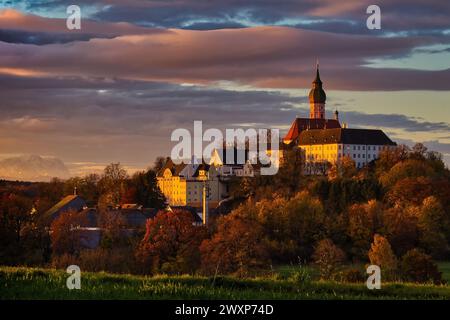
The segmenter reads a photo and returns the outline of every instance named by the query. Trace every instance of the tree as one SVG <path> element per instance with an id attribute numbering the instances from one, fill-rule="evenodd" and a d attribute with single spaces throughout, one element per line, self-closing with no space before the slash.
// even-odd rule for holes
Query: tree
<path id="1" fill-rule="evenodd" d="M 367 204 L 355 204 L 349 207 L 348 212 L 348 217 L 347 234 L 352 241 L 352 245 L 351 252 L 359 259 L 365 259 L 368 251 L 370 248 L 371 242 L 376 231 L 376 230 L 380 228 L 382 216 L 382 211 L 381 204 L 374 200 L 370 200 Z"/>
<path id="2" fill-rule="evenodd" d="M 160 209 L 164 207 L 166 200 L 164 196 L 158 186 L 156 176 L 156 172 L 153 170 L 148 170 L 144 172 L 137 172 L 133 175 L 131 179 L 129 188 L 132 188 L 134 191 L 136 203 L 137 203 L 145 207 L 150 207 Z"/>
<path id="3" fill-rule="evenodd" d="M 374 239 L 368 254 L 369 258 L 371 264 L 376 265 L 380 267 L 382 271 L 382 275 L 387 278 L 393 278 L 397 269 L 397 259 L 393 252 L 391 247 L 387 239 L 380 235 L 375 234 Z"/>
<path id="4" fill-rule="evenodd" d="M 326 280 L 331 279 L 337 269 L 345 260 L 345 252 L 338 247 L 329 239 L 324 239 L 319 241 L 316 245 L 313 255 L 313 259 L 314 263 L 318 266 L 320 273 L 321 278 Z"/>
<path id="5" fill-rule="evenodd" d="M 439 258 L 445 258 L 449 250 L 447 235 L 450 235 L 450 223 L 449 218 L 446 214 L 442 206 L 435 197 L 432 196 L 424 199 L 422 206 L 418 210 L 419 246 L 434 257 Z"/>
<path id="6" fill-rule="evenodd" d="M 383 211 L 383 232 L 389 240 L 393 250 L 397 255 L 401 256 L 416 245 L 418 240 L 417 211 L 415 206 L 396 206 Z"/>
<path id="7" fill-rule="evenodd" d="M 150 169 L 156 173 L 163 168 L 167 161 L 169 159 L 161 156 L 158 156 L 155 160 L 152 168 Z"/>
<path id="8" fill-rule="evenodd" d="M 341 160 L 333 164 L 328 174 L 328 179 L 330 180 L 334 180 L 338 178 L 344 178 L 348 179 L 353 177 L 357 175 L 357 171 L 355 162 L 350 156 L 346 155 Z"/>
<path id="9" fill-rule="evenodd" d="M 102 248 L 112 249 L 124 244 L 126 238 L 125 234 L 125 230 L 127 227 L 126 221 L 121 212 L 117 211 L 101 210 L 98 219 L 98 224 L 102 229 L 102 233 L 101 244 Z"/>
<path id="10" fill-rule="evenodd" d="M 68 254 L 71 255 L 78 255 L 82 247 L 83 235 L 82 231 L 80 228 L 88 226 L 89 222 L 86 214 L 73 211 L 68 211 L 59 215 L 51 224 L 50 228 L 51 232 L 50 234 L 53 254 L 58 255 Z"/>
<path id="11" fill-rule="evenodd" d="M 409 281 L 423 283 L 431 281 L 436 284 L 442 283 L 442 274 L 438 271 L 438 267 L 432 260 L 430 256 L 422 252 L 418 249 L 412 249 L 405 254 L 402 258 L 400 263 L 402 276 L 405 281 Z"/>
<path id="12" fill-rule="evenodd" d="M 234 274 L 238 276 L 245 276 L 256 273 L 260 270 L 268 267 L 269 261 L 267 251 L 264 242 L 263 230 L 256 220 L 247 215 L 243 215 L 238 212 L 234 212 L 226 216 L 221 217 L 218 222 L 217 231 L 210 239 L 204 240 L 200 247 L 202 258 L 202 271 L 206 274 Z"/>
<path id="13" fill-rule="evenodd" d="M 3 263 L 14 264 L 19 263 L 22 258 L 24 243 L 24 235 L 26 228 L 31 222 L 33 218 L 32 211 L 32 201 L 25 197 L 12 194 L 3 194 L 0 199 L 0 262 Z"/>
<path id="14" fill-rule="evenodd" d="M 424 199 L 434 194 L 434 187 L 431 178 L 420 176 L 422 177 L 408 177 L 400 180 L 395 183 L 389 190 L 386 195 L 387 202 L 393 205 L 409 203 L 416 205 L 421 204 Z"/>
<path id="15" fill-rule="evenodd" d="M 65 181 L 64 186 L 64 195 L 73 194 L 76 187 L 76 193 L 80 196 L 85 200 L 88 205 L 93 206 L 98 203 L 99 193 L 98 183 L 100 179 L 99 175 L 95 174 L 90 174 L 83 177 L 72 177 Z"/>
<path id="16" fill-rule="evenodd" d="M 121 199 L 123 194 L 125 190 L 125 183 L 128 176 L 126 171 L 120 163 L 112 163 L 106 167 L 105 166 L 104 172 L 99 182 L 99 186 L 102 194 L 99 201 L 99 205 L 104 207 L 109 205 L 113 206 L 117 206 L 121 203 Z"/>
<path id="17" fill-rule="evenodd" d="M 410 151 L 409 147 L 404 145 L 400 145 L 393 149 L 389 148 L 390 149 L 385 149 L 380 152 L 379 157 L 376 161 L 375 170 L 376 175 L 379 177 L 390 170 L 393 166 L 402 161 L 407 159 Z"/>
<path id="18" fill-rule="evenodd" d="M 161 272 L 173 274 L 192 273 L 198 269 L 200 262 L 200 254 L 199 247 L 202 240 L 206 238 L 206 231 L 205 227 L 193 226 L 194 220 L 191 213 L 183 210 L 176 210 L 172 211 L 160 211 L 155 218 L 147 220 L 145 236 L 137 250 L 136 256 L 142 267 L 142 272 L 147 273 L 156 273 Z"/>

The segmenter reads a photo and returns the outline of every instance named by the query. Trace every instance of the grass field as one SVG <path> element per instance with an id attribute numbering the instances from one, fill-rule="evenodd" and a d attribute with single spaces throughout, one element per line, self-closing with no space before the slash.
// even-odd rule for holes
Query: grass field
<path id="1" fill-rule="evenodd" d="M 81 290 L 67 290 L 66 285 L 67 274 L 61 270 L 14 267 L 0 267 L 0 299 L 7 299 L 446 299 L 450 299 L 450 286 L 421 285 L 404 283 L 384 283 L 381 290 L 368 290 L 364 284 L 347 284 L 331 282 L 315 281 L 304 284 L 285 279 L 239 279 L 231 277 L 218 277 L 214 283 L 212 278 L 193 276 L 161 276 L 149 277 L 130 275 L 116 275 L 104 273 L 82 273 L 81 284 Z"/>

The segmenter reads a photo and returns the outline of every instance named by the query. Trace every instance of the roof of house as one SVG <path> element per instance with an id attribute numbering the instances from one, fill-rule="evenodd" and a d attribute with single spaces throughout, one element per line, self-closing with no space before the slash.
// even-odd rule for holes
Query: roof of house
<path id="1" fill-rule="evenodd" d="M 202 222 L 202 218 L 197 213 L 197 209 L 193 207 L 189 206 L 170 206 L 171 211 L 172 210 L 176 210 L 176 209 L 189 212 L 192 216 L 194 220 L 196 223 L 200 223 Z"/>
<path id="2" fill-rule="evenodd" d="M 312 130 L 305 130 L 300 133 L 300 145 L 329 144 L 333 143 L 346 144 L 375 145 L 396 145 L 382 130 L 364 129 L 335 128 L 337 129 Z"/>
<path id="3" fill-rule="evenodd" d="M 54 216 L 58 213 L 62 211 L 76 210 L 80 210 L 87 205 L 86 204 L 85 202 L 80 196 L 76 195 L 69 195 L 65 197 L 51 208 L 45 213 L 45 216 L 54 218 Z"/>
<path id="4" fill-rule="evenodd" d="M 284 138 L 283 137 L 283 141 L 290 141 L 295 140 L 299 136 L 301 132 L 306 130 L 323 129 L 342 128 L 338 120 L 332 119 L 308 118 L 296 118 L 292 124 L 288 132 Z"/>
<path id="5" fill-rule="evenodd" d="M 202 163 L 198 165 L 194 174 L 193 173 L 193 177 L 198 177 L 199 175 L 200 170 L 209 171 L 210 167 L 210 165 L 203 163 Z"/>
<path id="6" fill-rule="evenodd" d="M 180 164 L 176 164 L 169 158 L 164 165 L 158 172 L 157 175 L 158 177 L 162 177 L 163 176 L 166 169 L 169 169 L 172 173 L 172 175 L 176 176 L 180 174 L 181 171 L 185 168 L 186 164 L 182 163 Z"/>

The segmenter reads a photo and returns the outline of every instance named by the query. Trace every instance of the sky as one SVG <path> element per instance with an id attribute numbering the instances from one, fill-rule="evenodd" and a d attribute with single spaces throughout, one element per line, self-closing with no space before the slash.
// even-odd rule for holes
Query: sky
<path id="1" fill-rule="evenodd" d="M 295 0 L 221 0 L 132 0 L 10 1 L 0 0 L 0 159 L 26 154 L 34 154 L 59 158 L 77 175 L 98 171 L 111 162 L 120 162 L 131 171 L 149 167 L 157 156 L 168 156 L 174 143 L 170 141 L 171 132 L 179 127 L 193 130 L 193 120 L 202 120 L 204 128 L 236 128 L 241 127 L 278 128 L 285 133 L 296 116 L 307 117 L 309 108 L 307 97 L 315 72 L 315 62 L 319 59 L 321 76 L 327 96 L 326 110 L 329 118 L 337 108 L 341 121 L 354 128 L 381 128 L 397 143 L 413 144 L 420 141 L 431 149 L 442 153 L 448 166 L 450 160 L 450 3 L 446 0 L 386 0 L 376 2 L 381 10 L 381 30 L 369 30 L 366 25 L 368 7 L 373 1 Z M 72 3 L 81 7 L 81 30 L 68 30 L 66 26 L 66 7 Z"/>

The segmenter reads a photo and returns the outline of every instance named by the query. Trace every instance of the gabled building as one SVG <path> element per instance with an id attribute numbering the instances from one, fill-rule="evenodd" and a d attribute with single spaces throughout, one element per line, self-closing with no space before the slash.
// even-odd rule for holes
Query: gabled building
<path id="1" fill-rule="evenodd" d="M 337 110 L 334 113 L 334 119 L 326 119 L 325 114 L 325 108 L 326 96 L 319 73 L 319 69 L 317 65 L 316 76 L 309 94 L 310 112 L 310 118 L 296 118 L 292 124 L 287 134 L 283 139 L 283 143 L 291 147 L 301 148 L 302 152 L 306 174 L 324 174 L 328 165 L 341 161 L 344 156 L 349 157 L 354 160 L 356 167 L 361 168 L 371 161 L 379 157 L 380 152 L 386 149 L 395 147 L 396 143 L 391 140 L 382 130 L 364 129 L 349 129 L 346 125 L 342 126 L 339 121 L 339 114 Z"/>
<path id="2" fill-rule="evenodd" d="M 73 195 L 69 195 L 65 197 L 46 212 L 45 216 L 51 220 L 53 220 L 57 218 L 61 213 L 70 211 L 74 211 L 79 212 L 86 208 L 87 208 L 86 202 L 79 196 L 75 194 Z"/>
<path id="3" fill-rule="evenodd" d="M 206 183 L 208 206 L 213 209 L 223 199 L 228 198 L 228 185 L 222 180 L 221 175 L 216 166 L 203 163 L 198 164 L 194 163 L 188 164 L 176 164 L 169 158 L 165 165 L 157 174 L 157 180 L 159 188 L 167 199 L 168 205 L 173 206 L 189 206 L 198 208 L 202 208 L 203 198 L 203 191 Z"/>

